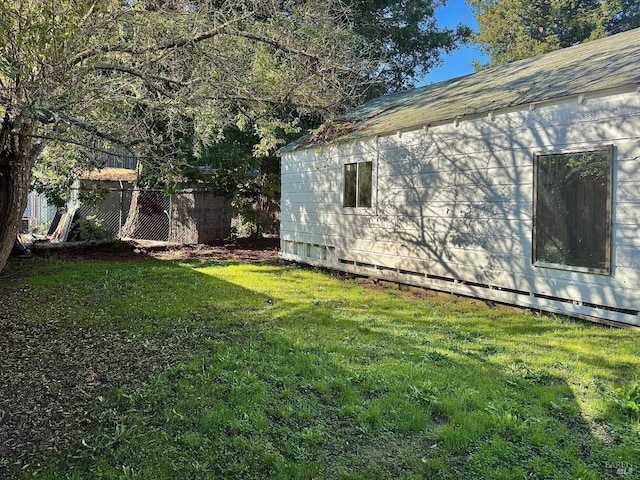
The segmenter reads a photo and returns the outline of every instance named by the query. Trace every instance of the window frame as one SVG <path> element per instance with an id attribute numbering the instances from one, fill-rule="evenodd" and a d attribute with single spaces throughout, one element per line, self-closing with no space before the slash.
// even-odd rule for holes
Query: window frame
<path id="1" fill-rule="evenodd" d="M 371 160 L 360 160 L 358 161 L 345 161 L 342 165 L 342 209 L 348 212 L 351 211 L 369 211 L 373 209 L 375 204 L 375 184 L 376 186 L 375 163 Z M 370 180 L 369 205 L 365 206 L 360 205 L 361 192 L 359 190 L 361 184 L 360 181 L 360 166 L 363 164 L 369 164 L 371 169 Z M 356 165 L 355 186 L 355 205 L 346 205 L 347 195 L 347 168 L 352 165 Z"/>
<path id="2" fill-rule="evenodd" d="M 613 201 L 613 169 L 615 149 L 614 144 L 591 146 L 533 152 L 533 191 L 532 260 L 532 264 L 536 267 L 542 267 L 584 273 L 590 273 L 604 275 L 611 275 L 612 271 L 613 215 L 612 205 Z M 589 153 L 594 152 L 605 152 L 607 156 L 607 170 L 605 216 L 605 237 L 604 242 L 605 266 L 601 268 L 550 262 L 538 260 L 537 244 L 538 214 L 538 178 L 540 158 L 546 156 Z"/>

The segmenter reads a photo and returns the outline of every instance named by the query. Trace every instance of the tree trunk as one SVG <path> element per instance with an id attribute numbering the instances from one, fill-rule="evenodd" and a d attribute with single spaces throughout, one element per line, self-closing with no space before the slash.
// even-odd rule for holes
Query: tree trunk
<path id="1" fill-rule="evenodd" d="M 121 237 L 126 238 L 165 241 L 169 239 L 169 231 L 168 208 L 165 208 L 165 194 L 161 191 L 146 190 L 142 191 L 137 187 L 133 190 L 130 207 L 126 222 L 121 231 Z"/>
<path id="2" fill-rule="evenodd" d="M 0 131 L 0 161 L 0 271 L 3 270 L 13 247 L 21 225 L 22 215 L 26 206 L 29 191 L 32 169 L 43 147 L 39 144 L 33 144 L 33 139 L 30 135 L 32 131 L 31 126 L 23 126 L 18 133 L 13 130 L 13 123 L 6 115 L 2 122 L 2 127 Z"/>

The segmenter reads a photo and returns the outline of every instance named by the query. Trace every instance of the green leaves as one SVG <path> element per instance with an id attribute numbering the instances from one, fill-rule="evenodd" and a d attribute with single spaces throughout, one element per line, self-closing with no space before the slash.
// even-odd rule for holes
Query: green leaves
<path id="1" fill-rule="evenodd" d="M 351 6 L 355 31 L 368 42 L 374 56 L 384 61 L 379 73 L 380 79 L 391 90 L 400 90 L 414 84 L 421 76 L 439 63 L 441 55 L 454 49 L 458 44 L 466 42 L 471 34 L 470 27 L 460 24 L 454 29 L 446 28 L 442 29 L 437 26 L 434 9 L 447 2 L 417 0 L 393 1 L 383 0 L 351 0 L 346 2 Z"/>
<path id="2" fill-rule="evenodd" d="M 618 387 L 610 394 L 616 407 L 623 413 L 632 419 L 640 421 L 640 382 L 636 381 L 620 387 Z"/>
<path id="3" fill-rule="evenodd" d="M 537 0 L 532 2 L 524 0 L 467 0 L 480 26 L 480 31 L 474 39 L 490 57 L 493 66 L 538 55 L 630 29 L 640 25 L 640 11 L 638 7 L 629 5 L 626 0 L 616 0 L 612 1 L 600 0 Z"/>
<path id="4" fill-rule="evenodd" d="M 293 11 L 282 11 L 279 2 L 259 2 L 255 6 L 240 0 L 224 2 L 204 1 L 179 7 L 175 2 L 88 2 L 36 0 L 29 2 L 1 2 L 2 29 L 9 34 L 0 41 L 1 107 L 9 107 L 16 118 L 29 119 L 37 123 L 40 137 L 92 148 L 97 140 L 124 144 L 147 162 L 174 162 L 183 152 L 183 138 L 193 138 L 192 145 L 220 143 L 225 129 L 238 127 L 258 136 L 256 154 L 272 153 L 297 126 L 297 114 L 323 115 L 343 111 L 353 100 L 376 67 L 360 39 L 344 21 L 345 10 L 338 1 L 309 0 L 297 2 Z M 50 129 L 53 117 L 66 125 L 67 129 Z"/>

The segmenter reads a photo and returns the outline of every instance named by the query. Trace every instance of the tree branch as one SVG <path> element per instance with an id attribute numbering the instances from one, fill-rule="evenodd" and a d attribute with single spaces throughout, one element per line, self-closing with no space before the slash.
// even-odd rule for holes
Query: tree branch
<path id="1" fill-rule="evenodd" d="M 61 121 L 73 126 L 93 135 L 98 138 L 127 147 L 131 147 L 140 144 L 149 142 L 139 139 L 123 139 L 101 131 L 94 125 L 69 115 L 53 111 L 44 107 L 30 107 L 27 109 L 34 112 L 37 120 L 43 124 L 59 123 Z"/>
<path id="2" fill-rule="evenodd" d="M 260 104 L 268 104 L 272 106 L 286 106 L 286 102 L 284 99 L 280 100 L 271 98 L 263 97 L 240 95 L 218 95 L 220 96 L 206 97 L 204 98 L 207 100 L 240 101 L 241 102 Z M 324 111 L 330 111 L 330 106 L 323 106 L 315 104 L 300 102 L 295 102 L 291 101 L 291 105 L 294 106 L 317 109 Z M 291 92 L 284 97 L 290 97 Z"/>
<path id="3" fill-rule="evenodd" d="M 287 53 L 302 56 L 310 60 L 316 61 L 319 60 L 319 56 L 310 54 L 304 51 L 289 47 L 276 40 L 261 34 L 260 34 L 238 30 L 236 30 L 228 34 L 248 39 L 261 43 L 268 44 L 281 51 Z"/>
<path id="4" fill-rule="evenodd" d="M 164 88 L 151 81 L 156 80 L 174 84 L 181 84 L 178 81 L 170 78 L 153 75 L 148 76 L 142 71 L 134 68 L 121 65 L 97 64 L 90 67 L 92 69 L 107 71 L 116 71 L 134 76 L 143 80 L 146 85 L 157 92 L 171 99 L 175 99 L 175 95 Z"/>
<path id="5" fill-rule="evenodd" d="M 115 156 L 115 157 L 128 158 L 132 156 L 131 154 L 127 155 L 123 153 L 117 153 L 111 150 L 107 150 L 99 148 L 94 145 L 87 144 L 76 140 L 54 136 L 49 135 L 33 134 L 29 134 L 17 132 L 16 136 L 46 140 L 59 142 L 79 146 L 96 152 L 103 153 Z"/>
<path id="6" fill-rule="evenodd" d="M 223 33 L 231 24 L 236 23 L 244 19 L 248 18 L 253 14 L 249 13 L 236 19 L 224 23 L 211 30 L 194 37 L 182 38 L 175 39 L 160 45 L 156 45 L 143 48 L 127 48 L 120 45 L 103 47 L 90 50 L 81 53 L 72 59 L 71 64 L 76 65 L 88 59 L 97 55 L 109 53 L 125 53 L 133 56 L 177 48 L 180 48 L 190 44 L 195 44 L 215 37 Z"/>

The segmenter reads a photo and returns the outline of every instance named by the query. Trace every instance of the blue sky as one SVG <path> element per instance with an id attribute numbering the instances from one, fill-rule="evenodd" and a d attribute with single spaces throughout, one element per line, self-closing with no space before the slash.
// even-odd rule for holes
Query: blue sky
<path id="1" fill-rule="evenodd" d="M 475 71 L 472 65 L 472 60 L 477 60 L 484 63 L 489 59 L 474 46 L 466 46 L 453 51 L 451 54 L 444 56 L 442 66 L 434 68 L 428 73 L 420 84 L 429 84 L 472 73 Z M 446 7 L 436 10 L 436 16 L 438 23 L 441 27 L 455 27 L 458 23 L 466 24 L 476 31 L 478 30 L 478 25 L 476 21 L 464 0 L 448 0 Z"/>

